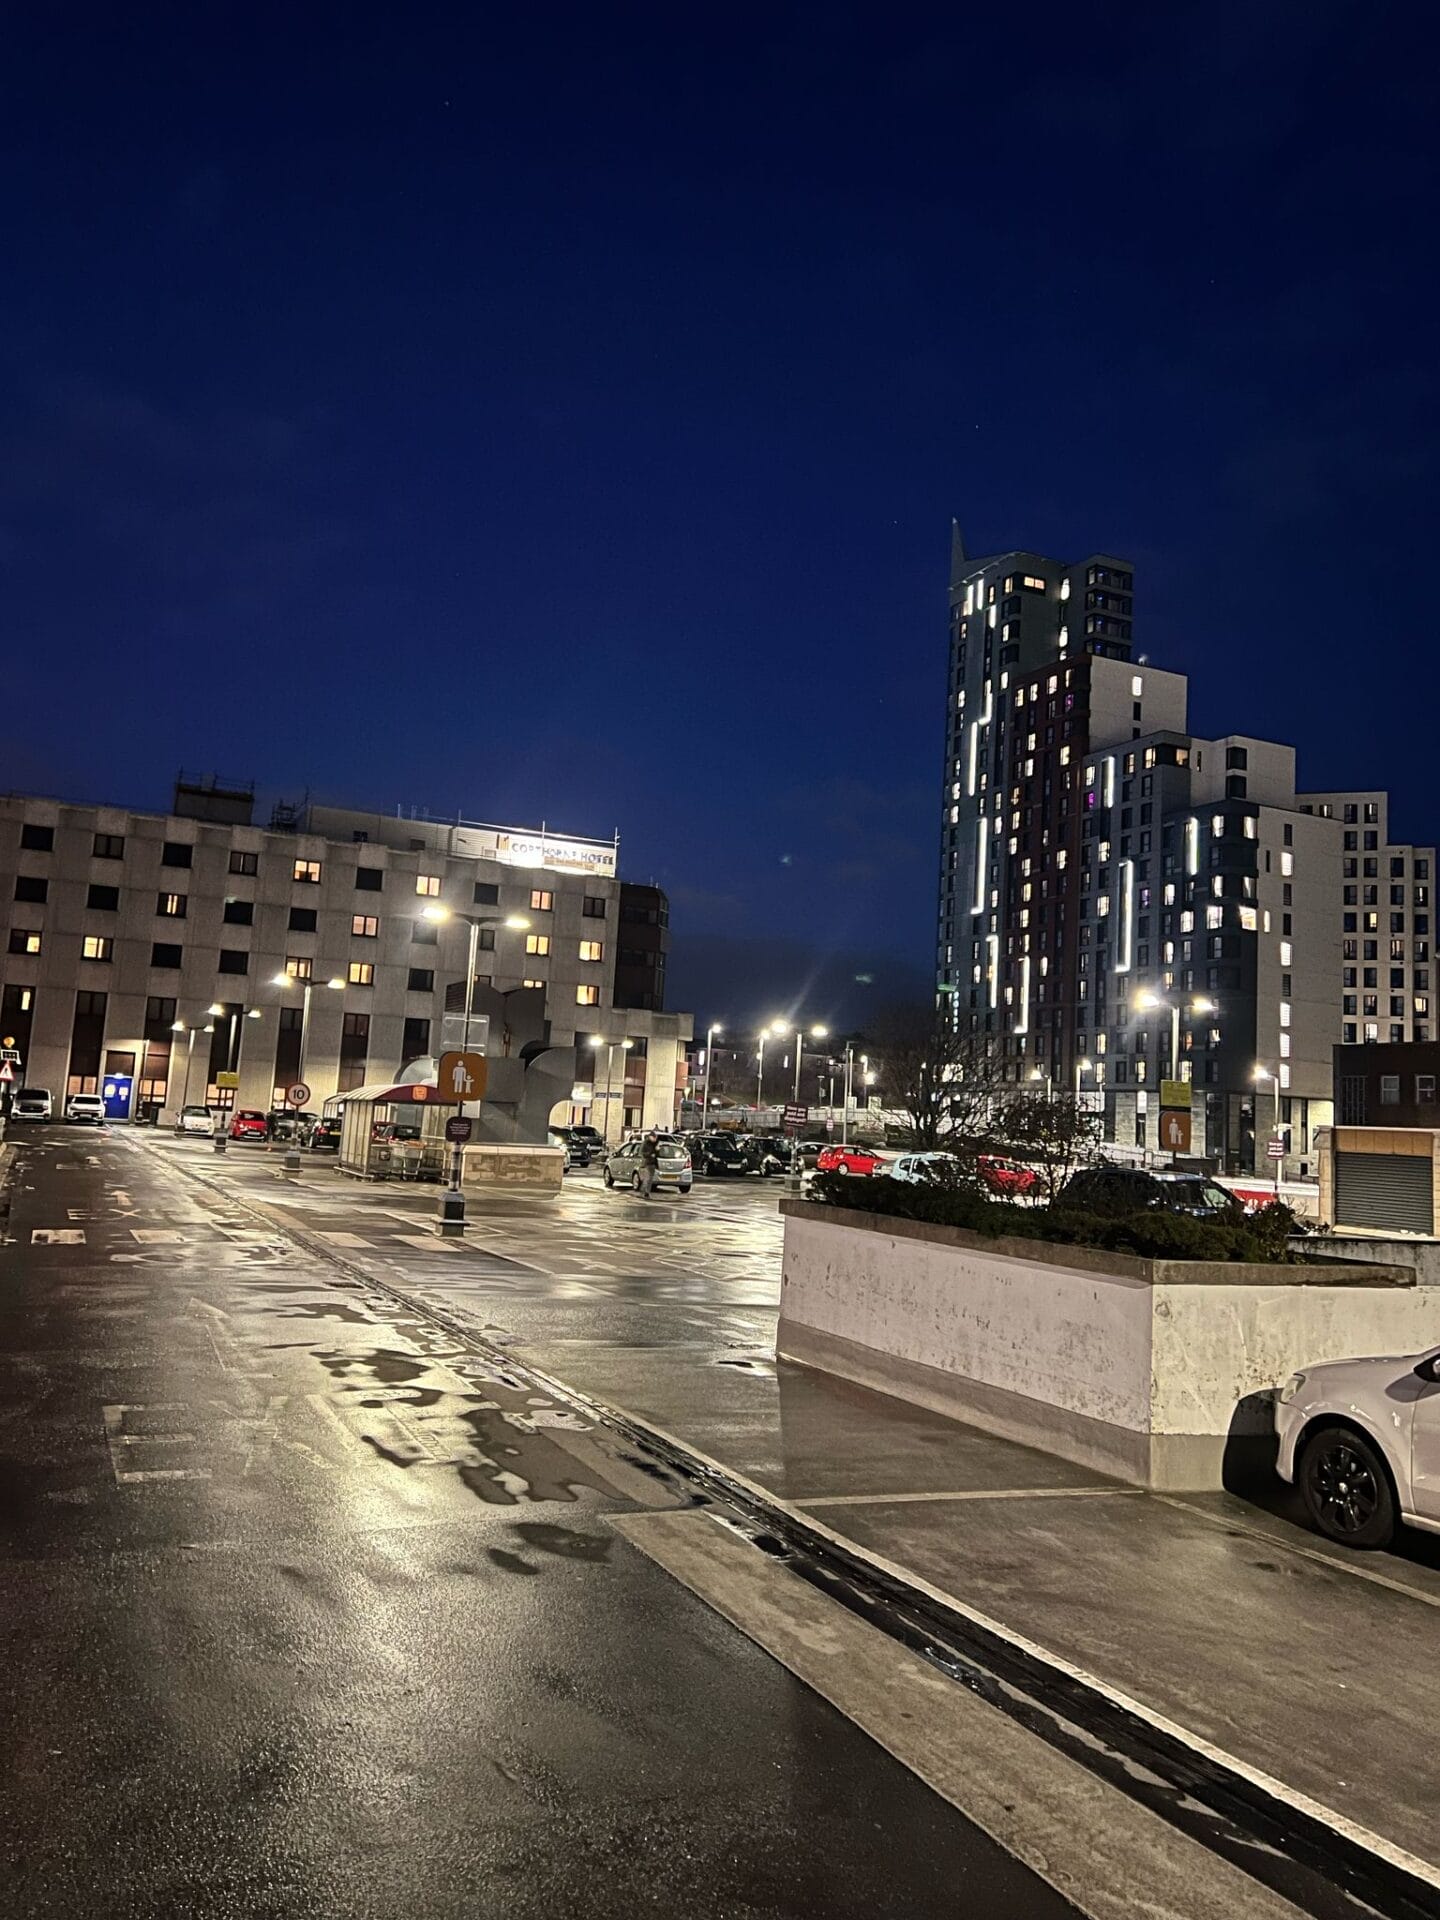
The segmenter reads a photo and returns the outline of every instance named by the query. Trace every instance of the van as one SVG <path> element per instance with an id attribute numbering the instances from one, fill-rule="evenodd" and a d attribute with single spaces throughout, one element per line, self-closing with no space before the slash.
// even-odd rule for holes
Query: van
<path id="1" fill-rule="evenodd" d="M 17 1121 L 49 1121 L 53 1115 L 52 1096 L 48 1090 L 36 1088 L 22 1089 L 15 1097 L 11 1112 L 13 1119 Z"/>

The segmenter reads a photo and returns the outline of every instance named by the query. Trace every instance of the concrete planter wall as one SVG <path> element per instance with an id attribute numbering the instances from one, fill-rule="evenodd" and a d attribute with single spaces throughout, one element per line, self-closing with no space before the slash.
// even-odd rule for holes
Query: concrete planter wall
<path id="1" fill-rule="evenodd" d="M 462 1156 L 462 1186 L 467 1191 L 500 1188 L 517 1188 L 558 1196 L 562 1186 L 565 1158 L 563 1150 L 557 1147 L 525 1144 L 482 1144 L 465 1146 Z"/>
<path id="2" fill-rule="evenodd" d="M 1212 1489 L 1259 1463 L 1272 1448 L 1270 1393 L 1300 1366 L 1326 1359 L 1418 1351 L 1440 1339 L 1440 1287 L 1418 1285 L 1412 1268 L 1334 1263 L 1300 1267 L 1157 1261 L 1026 1240 L 991 1240 L 959 1230 L 786 1200 L 778 1354 L 829 1371 L 1141 1485 L 1173 1489 Z"/>

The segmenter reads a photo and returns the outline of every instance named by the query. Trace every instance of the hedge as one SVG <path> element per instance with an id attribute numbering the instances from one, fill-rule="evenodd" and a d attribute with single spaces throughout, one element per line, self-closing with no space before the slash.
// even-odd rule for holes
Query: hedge
<path id="1" fill-rule="evenodd" d="M 934 1187 L 899 1181 L 878 1174 L 866 1177 L 827 1173 L 814 1175 L 807 1197 L 841 1208 L 956 1227 L 982 1235 L 1028 1239 L 1128 1253 L 1154 1259 L 1189 1259 L 1222 1262 L 1293 1263 L 1297 1258 L 1287 1243 L 1296 1229 L 1296 1215 L 1284 1205 L 1270 1205 L 1234 1221 L 1212 1220 L 1158 1210 L 1145 1210 L 1117 1217 L 1101 1217 L 1056 1205 L 1042 1208 L 986 1197 L 967 1187 Z"/>

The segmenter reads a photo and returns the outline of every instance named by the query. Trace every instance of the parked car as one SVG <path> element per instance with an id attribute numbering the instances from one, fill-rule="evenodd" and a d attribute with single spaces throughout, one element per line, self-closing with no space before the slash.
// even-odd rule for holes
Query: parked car
<path id="1" fill-rule="evenodd" d="M 976 1160 L 981 1180 L 992 1192 L 1005 1197 L 1030 1194 L 1036 1185 L 1038 1177 L 1034 1168 L 1014 1163 L 994 1155 L 979 1155 Z"/>
<path id="2" fill-rule="evenodd" d="M 98 1095 L 77 1093 L 69 1096 L 66 1101 L 65 1118 L 67 1122 L 99 1125 L 104 1124 L 106 1117 L 103 1098 Z"/>
<path id="3" fill-rule="evenodd" d="M 316 1121 L 310 1133 L 308 1143 L 309 1150 L 313 1152 L 337 1152 L 340 1143 L 342 1122 L 339 1117 L 322 1117 Z"/>
<path id="4" fill-rule="evenodd" d="M 568 1129 L 570 1136 L 589 1151 L 592 1160 L 602 1158 L 606 1152 L 606 1144 L 599 1130 L 592 1125 L 580 1124 Z"/>
<path id="5" fill-rule="evenodd" d="M 959 1185 L 962 1175 L 962 1165 L 953 1154 L 940 1151 L 929 1151 L 920 1153 L 900 1156 L 882 1169 L 885 1176 L 911 1184 L 951 1186 Z"/>
<path id="6" fill-rule="evenodd" d="M 766 1135 L 741 1135 L 737 1142 L 746 1159 L 748 1170 L 757 1172 L 763 1177 L 769 1177 L 786 1172 L 791 1164 L 791 1143 L 782 1136 Z"/>
<path id="7" fill-rule="evenodd" d="M 1202 1175 L 1178 1173 L 1112 1165 L 1083 1168 L 1069 1179 L 1059 1198 L 1063 1206 L 1110 1217 L 1147 1210 L 1159 1210 L 1207 1218 L 1239 1221 L 1245 1210 L 1228 1190 Z"/>
<path id="8" fill-rule="evenodd" d="M 573 1129 L 562 1127 L 553 1127 L 548 1130 L 549 1145 L 561 1147 L 565 1154 L 564 1171 L 579 1170 L 589 1166 L 591 1158 L 589 1147 L 575 1138 Z"/>
<path id="9" fill-rule="evenodd" d="M 48 1090 L 36 1088 L 25 1088 L 15 1096 L 11 1111 L 11 1118 L 16 1121 L 49 1121 L 53 1116 L 52 1096 Z"/>
<path id="10" fill-rule="evenodd" d="M 682 1195 L 689 1194 L 694 1180 L 690 1153 L 681 1142 L 667 1137 L 659 1141 L 659 1160 L 654 1183 L 656 1187 L 673 1186 Z M 624 1186 L 642 1191 L 641 1153 L 642 1139 L 636 1138 L 626 1142 L 607 1157 L 602 1177 L 606 1187 Z"/>
<path id="11" fill-rule="evenodd" d="M 176 1124 L 176 1134 L 212 1137 L 215 1131 L 214 1117 L 208 1107 L 203 1105 L 186 1105 L 182 1109 Z"/>
<path id="12" fill-rule="evenodd" d="M 749 1170 L 747 1157 L 737 1141 L 729 1135 L 713 1133 L 693 1135 L 687 1143 L 692 1165 L 695 1172 L 709 1176 L 737 1175 L 742 1176 Z"/>
<path id="13" fill-rule="evenodd" d="M 265 1141 L 269 1136 L 269 1127 L 266 1115 L 259 1110 L 239 1110 L 234 1113 L 229 1128 L 229 1137 L 236 1141 L 253 1140 Z"/>
<path id="14" fill-rule="evenodd" d="M 833 1143 L 820 1149 L 814 1162 L 815 1171 L 862 1175 L 870 1175 L 880 1170 L 889 1171 L 889 1162 L 879 1149 L 859 1143 L 840 1144 Z"/>
<path id="15" fill-rule="evenodd" d="M 1353 1359 L 1320 1363 L 1293 1374 L 1276 1396 L 1275 1421 L 1279 1438 L 1278 1471 L 1283 1479 L 1298 1485 L 1311 1521 L 1328 1538 L 1356 1548 L 1373 1549 L 1389 1544 L 1400 1521 L 1440 1533 L 1440 1349 L 1418 1355 Z"/>

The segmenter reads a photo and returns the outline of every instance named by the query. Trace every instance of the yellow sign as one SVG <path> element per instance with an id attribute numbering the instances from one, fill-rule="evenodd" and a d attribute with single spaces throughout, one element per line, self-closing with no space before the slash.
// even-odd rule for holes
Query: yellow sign
<path id="1" fill-rule="evenodd" d="M 1188 1154 L 1191 1148 L 1192 1132 L 1192 1121 L 1189 1112 L 1162 1111 L 1160 1123 L 1160 1146 L 1162 1150 L 1177 1154 Z"/>
<path id="2" fill-rule="evenodd" d="M 1188 1113 L 1191 1108 L 1192 1087 L 1189 1082 L 1181 1080 L 1162 1080 L 1160 1084 L 1160 1104 L 1162 1109 L 1177 1109 Z"/>
<path id="3" fill-rule="evenodd" d="M 216 1074 L 215 1083 L 218 1089 L 225 1089 L 238 1090 L 240 1079 L 238 1072 L 221 1071 Z"/>
<path id="4" fill-rule="evenodd" d="M 467 1100 L 483 1100 L 488 1072 L 485 1056 L 476 1052 L 450 1051 L 442 1054 L 439 1064 L 437 1090 L 441 1101 L 462 1103 Z"/>

